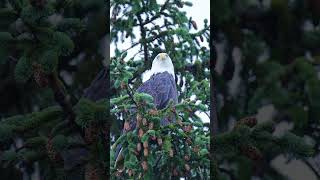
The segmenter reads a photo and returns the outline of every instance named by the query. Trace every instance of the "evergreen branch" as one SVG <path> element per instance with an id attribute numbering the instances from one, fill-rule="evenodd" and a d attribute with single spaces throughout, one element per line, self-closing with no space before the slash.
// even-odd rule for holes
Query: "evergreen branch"
<path id="1" fill-rule="evenodd" d="M 82 162 L 73 167 L 69 169 L 65 169 L 65 171 L 70 173 L 71 172 L 75 171 L 87 164 L 89 163 L 89 159 L 83 159 Z"/>
<path id="2" fill-rule="evenodd" d="M 138 109 L 138 104 L 134 99 L 133 95 L 132 94 L 133 91 L 129 84 L 128 84 L 127 88 L 127 92 L 129 96 L 136 106 Z"/>
<path id="3" fill-rule="evenodd" d="M 144 53 L 144 57 L 145 63 L 148 63 L 148 57 L 147 44 L 152 42 L 164 36 L 165 36 L 169 35 L 171 31 L 170 30 L 164 31 L 163 31 L 156 35 L 146 38 L 141 38 L 141 40 L 137 42 L 132 44 L 131 46 L 121 52 L 124 53 L 136 46 L 140 44 L 142 44 L 144 49 L 143 48 Z M 143 66 L 145 67 L 141 70 L 143 71 L 137 71 L 129 81 L 129 83 L 132 83 L 134 79 L 135 79 L 142 74 L 141 73 L 145 71 L 148 67 L 149 66 Z M 189 64 L 185 66 L 185 69 L 190 71 L 191 72 L 195 72 L 196 70 L 196 65 L 194 64 Z M 201 33 L 205 31 L 210 29 L 207 27 L 202 30 L 196 33 L 190 33 L 190 36 L 195 37 L 200 35 L 198 34 L 203 34 Z M 141 50 L 137 52 L 137 54 L 141 52 Z M 142 26 L 142 30 L 145 31 L 145 30 Z M 142 22 L 141 16 L 140 19 Z M 141 34 L 143 34 L 142 32 L 141 30 Z M 139 20 L 139 17 L 138 18 Z"/>
<path id="4" fill-rule="evenodd" d="M 39 112 L 34 112 L 29 114 L 25 116 L 25 119 L 17 121 L 12 120 L 14 119 L 8 118 L 7 121 L 3 121 L 3 123 L 7 123 L 16 126 L 14 129 L 15 132 L 20 134 L 24 134 L 26 131 L 31 129 L 32 130 L 37 127 L 38 127 L 42 124 L 53 120 L 54 119 L 58 117 L 61 112 L 61 110 L 59 107 L 53 106 Z"/>
<path id="5" fill-rule="evenodd" d="M 19 62 L 18 61 L 18 59 L 12 56 L 9 56 L 9 59 L 15 63 Z"/>
<path id="6" fill-rule="evenodd" d="M 59 80 L 56 74 L 52 74 L 48 76 L 49 83 L 52 90 L 53 90 L 55 99 L 59 104 L 62 108 L 64 112 L 68 115 L 69 122 L 73 125 L 75 125 L 75 126 L 80 133 L 82 137 L 84 137 L 84 133 L 82 129 L 76 124 L 75 119 L 76 115 L 73 109 L 72 103 L 71 103 L 69 98 L 66 96 L 63 85 Z"/>
<path id="7" fill-rule="evenodd" d="M 57 124 L 57 125 L 53 127 L 50 133 L 51 135 L 52 133 L 52 135 L 56 133 L 60 130 L 62 129 L 60 128 L 67 127 L 65 126 L 69 125 L 69 121 L 63 121 Z"/>
<path id="8" fill-rule="evenodd" d="M 133 59 L 140 53 L 141 53 L 142 50 L 140 50 L 132 56 L 132 60 Z"/>
<path id="9" fill-rule="evenodd" d="M 18 152 L 26 148 L 27 148 L 29 147 L 25 144 L 23 145 L 22 146 L 18 148 L 17 146 L 15 149 L 15 151 Z"/>
<path id="10" fill-rule="evenodd" d="M 138 103 L 134 100 L 134 98 L 132 94 L 133 91 L 129 84 L 129 80 L 128 83 L 126 86 L 125 85 L 127 93 L 132 101 L 133 101 L 136 106 L 137 107 L 138 107 Z M 120 73 L 124 73 L 120 70 L 119 71 Z"/>
<path id="11" fill-rule="evenodd" d="M 126 49 L 125 49 L 121 52 L 124 53 L 138 45 L 143 44 L 143 45 L 146 44 L 150 43 L 161 37 L 168 35 L 170 31 L 165 31 L 161 32 L 158 34 L 154 36 L 146 38 L 143 41 L 143 39 L 137 42 L 132 44 L 131 46 Z M 135 79 L 134 77 L 133 79 Z M 139 52 L 140 54 L 140 51 Z"/>
<path id="12" fill-rule="evenodd" d="M 221 167 L 218 168 L 219 170 L 220 171 L 228 175 L 229 175 L 230 179 L 232 180 L 236 180 L 237 179 L 233 173 L 231 171 Z"/>
<path id="13" fill-rule="evenodd" d="M 122 19 L 126 16 L 130 15 L 131 14 L 130 10 L 129 12 L 125 12 L 129 9 L 130 6 L 126 7 L 123 11 L 124 12 L 126 13 L 124 13 L 118 18 L 116 19 Z M 111 22 L 113 22 L 112 20 Z M 114 16 L 114 15 L 113 14 L 113 16 Z"/>
<path id="14" fill-rule="evenodd" d="M 50 85 L 54 93 L 55 97 L 55 99 L 66 113 L 69 115 L 70 121 L 74 121 L 75 117 L 75 113 L 72 108 L 72 105 L 70 101 L 67 97 L 63 89 L 65 89 L 61 86 L 63 86 L 57 76 L 53 74 L 52 74 L 48 77 Z"/>
<path id="15" fill-rule="evenodd" d="M 125 53 L 127 51 L 140 44 L 140 42 L 135 42 L 137 43 L 134 43 L 128 48 L 122 51 L 122 53 Z"/>
<path id="16" fill-rule="evenodd" d="M 206 27 L 199 31 L 195 33 L 190 33 L 191 36 L 194 37 L 202 35 L 204 32 L 210 30 L 210 26 L 209 26 L 207 27 Z"/>
<path id="17" fill-rule="evenodd" d="M 161 17 L 162 12 L 165 10 L 169 3 L 169 0 L 166 0 L 166 1 L 161 8 L 158 14 L 157 14 L 148 20 L 144 21 L 145 22 L 140 22 L 139 25 L 141 26 L 142 25 L 143 26 L 151 22 L 152 22 L 158 18 Z"/>
<path id="18" fill-rule="evenodd" d="M 87 150 L 89 150 L 89 149 L 86 144 L 80 143 L 71 143 L 68 147 L 68 149 L 79 148 L 83 148 Z"/>

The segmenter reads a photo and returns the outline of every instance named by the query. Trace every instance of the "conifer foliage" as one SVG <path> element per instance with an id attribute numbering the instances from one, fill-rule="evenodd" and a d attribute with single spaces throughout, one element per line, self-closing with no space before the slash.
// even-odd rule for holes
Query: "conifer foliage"
<path id="1" fill-rule="evenodd" d="M 320 179 L 319 162 L 312 164 L 314 155 L 319 157 L 319 105 L 320 101 L 319 60 L 319 4 L 312 0 L 302 1 L 297 0 L 291 1 L 284 0 L 258 1 L 244 0 L 236 1 L 228 0 L 224 1 L 214 0 L 212 12 L 212 25 L 216 31 L 213 36 L 216 65 L 214 73 L 214 84 L 217 93 L 215 97 L 218 117 L 216 134 L 213 138 L 214 150 L 213 174 L 216 179 L 250 179 L 254 178 L 263 179 L 287 179 L 289 175 L 299 173 L 283 172 L 282 165 L 277 167 L 274 160 L 283 156 L 289 164 L 293 158 L 308 168 L 316 178 Z M 302 170 L 301 166 L 292 169 Z M 246 115 L 251 117 L 243 119 Z"/>
<path id="2" fill-rule="evenodd" d="M 21 179 L 35 173 L 43 179 L 103 179 L 108 173 L 107 138 L 107 131 L 106 121 L 108 113 L 107 100 L 107 86 L 108 74 L 106 68 L 102 66 L 107 49 L 101 49 L 100 43 L 106 43 L 103 39 L 108 34 L 109 28 L 107 24 L 108 2 L 101 0 L 86 0 L 76 1 L 54 0 L 0 0 L 0 97 L 1 105 L 0 118 L 0 168 L 1 179 Z M 40 169 L 35 171 L 36 163 Z"/>
<path id="3" fill-rule="evenodd" d="M 209 96 L 210 92 L 209 79 L 209 64 L 210 56 L 208 47 L 203 44 L 209 42 L 209 26 L 208 21 L 204 19 L 204 27 L 199 27 L 195 21 L 184 12 L 182 8 L 192 6 L 191 2 L 178 0 L 167 0 L 162 3 L 155 0 L 132 1 L 122 0 L 112 0 L 111 5 L 111 42 L 117 46 L 127 40 L 131 41 L 130 45 L 124 49 L 116 48 L 110 63 L 110 77 L 113 91 L 110 102 L 112 120 L 111 135 L 112 141 L 110 161 L 111 178 L 116 179 L 178 179 L 182 177 L 190 179 L 210 179 L 209 132 L 209 123 L 205 123 L 198 117 L 197 112 L 207 113 L 209 109 Z M 156 109 L 153 103 L 152 96 L 142 93 L 136 93 L 136 89 L 142 84 L 142 73 L 151 67 L 152 61 L 159 52 L 165 52 L 171 57 L 175 70 L 176 81 L 179 94 L 179 104 L 169 103 L 165 109 Z M 114 152 L 118 144 L 121 144 L 123 157 L 121 161 L 115 162 Z M 160 120 L 168 116 L 175 117 L 176 122 L 166 126 L 160 126 Z M 138 47 L 135 55 L 129 55 L 128 51 Z M 136 120 L 136 126 L 131 122 Z M 119 132 L 123 129 L 123 133 Z"/>

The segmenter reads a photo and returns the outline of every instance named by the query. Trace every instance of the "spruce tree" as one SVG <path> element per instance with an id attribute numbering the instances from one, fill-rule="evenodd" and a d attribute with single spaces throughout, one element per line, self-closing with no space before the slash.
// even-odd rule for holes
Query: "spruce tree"
<path id="1" fill-rule="evenodd" d="M 311 163 L 314 157 L 319 155 L 319 134 L 317 133 L 319 125 L 320 82 L 318 76 L 319 70 L 318 66 L 319 54 L 319 4 L 315 1 L 279 1 L 275 0 L 269 1 L 252 1 L 246 0 L 236 1 L 228 0 L 224 1 L 213 1 L 212 18 L 212 25 L 216 31 L 212 36 L 214 45 L 212 51 L 216 52 L 215 59 L 215 69 L 213 78 L 216 91 L 215 101 L 217 105 L 218 120 L 215 124 L 217 131 L 213 138 L 214 150 L 214 168 L 212 174 L 218 179 L 250 179 L 254 176 L 263 179 L 288 179 L 281 169 L 276 169 L 271 163 L 277 156 L 284 156 L 287 160 L 298 159 L 307 165 L 317 178 L 320 179 L 319 168 L 316 164 Z M 234 92 L 230 84 L 237 79 L 241 80 Z M 273 112 L 260 113 L 267 107 L 272 107 Z M 289 124 L 289 128 L 285 131 L 280 129 L 283 124 Z"/>
<path id="2" fill-rule="evenodd" d="M 108 10 L 108 2 L 101 0 L 83 0 L 79 1 L 49 0 L 0 0 L 0 7 L 0 88 L 0 151 L 1 179 L 29 179 L 35 172 L 43 179 L 102 179 L 108 175 L 108 132 L 107 123 L 108 113 L 107 84 L 109 76 L 106 66 L 106 58 L 108 50 L 105 46 L 109 31 L 107 14 Z"/>
<path id="3" fill-rule="evenodd" d="M 110 63 L 110 76 L 112 92 L 110 101 L 112 126 L 111 131 L 111 145 L 110 167 L 112 179 L 178 179 L 182 177 L 189 179 L 210 179 L 209 130 L 209 123 L 204 123 L 198 116 L 196 112 L 208 112 L 210 101 L 210 88 L 209 84 L 210 72 L 209 68 L 210 56 L 209 48 L 203 45 L 209 42 L 210 30 L 208 21 L 204 19 L 204 26 L 201 27 L 181 9 L 185 6 L 192 6 L 192 2 L 177 0 L 167 0 L 162 3 L 155 0 L 132 1 L 114 0 L 111 3 L 111 12 L 110 16 L 111 24 L 111 42 L 117 46 L 127 40 L 131 40 L 131 44 L 125 49 L 116 48 Z M 142 73 L 151 68 L 152 61 L 159 52 L 166 52 L 173 61 L 177 86 L 179 94 L 179 102 L 176 106 L 170 103 L 163 109 L 155 109 L 152 98 L 149 94 L 137 93 L 136 89 L 142 84 Z M 116 164 L 114 155 L 117 144 L 122 144 L 124 160 Z M 177 122 L 166 126 L 160 126 L 160 119 L 172 115 L 176 117 Z M 122 129 L 128 127 L 133 120 L 137 121 L 138 126 L 132 131 L 121 133 Z M 137 54 L 130 55 L 129 51 L 138 46 Z M 191 99 L 194 94 L 195 99 Z"/>

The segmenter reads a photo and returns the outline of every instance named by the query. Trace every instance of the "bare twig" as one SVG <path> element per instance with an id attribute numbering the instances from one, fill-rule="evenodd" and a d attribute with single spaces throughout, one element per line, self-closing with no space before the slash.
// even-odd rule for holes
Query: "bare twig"
<path id="1" fill-rule="evenodd" d="M 15 63 L 19 62 L 18 61 L 18 59 L 14 58 L 16 57 L 10 56 L 8 58 Z"/>
<path id="2" fill-rule="evenodd" d="M 138 18 L 141 34 L 141 42 L 143 46 L 144 54 L 144 58 L 145 64 L 148 64 L 149 60 L 148 62 L 148 49 L 146 39 L 146 30 L 144 28 L 143 21 L 140 14 L 139 16 L 138 14 L 137 18 Z"/>
<path id="3" fill-rule="evenodd" d="M 142 26 L 143 26 L 151 22 L 160 17 L 162 13 L 168 5 L 169 4 L 169 0 L 167 0 L 163 5 L 160 10 L 160 12 L 148 20 L 147 20 L 143 22 L 139 22 L 139 25 Z"/>
<path id="4" fill-rule="evenodd" d="M 302 160 L 313 172 L 317 177 L 317 179 L 320 179 L 320 174 L 319 170 L 318 170 L 306 159 L 302 159 Z"/>
<path id="5" fill-rule="evenodd" d="M 129 84 L 128 84 L 127 88 L 127 92 L 129 96 L 136 106 L 138 109 L 138 104 L 137 103 L 134 99 L 133 95 L 132 94 L 133 91 Z"/>
<path id="6" fill-rule="evenodd" d="M 125 52 L 140 44 L 140 42 L 137 42 L 133 44 L 128 48 L 122 51 L 123 54 Z"/>
<path id="7" fill-rule="evenodd" d="M 210 120 L 210 115 L 206 112 L 204 112 L 207 116 Z"/>

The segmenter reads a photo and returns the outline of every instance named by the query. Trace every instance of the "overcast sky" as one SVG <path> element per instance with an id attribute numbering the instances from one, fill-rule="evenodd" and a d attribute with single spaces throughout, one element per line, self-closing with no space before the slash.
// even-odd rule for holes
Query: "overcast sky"
<path id="1" fill-rule="evenodd" d="M 197 23 L 199 29 L 203 28 L 204 24 L 204 19 L 207 19 L 209 23 L 210 21 L 210 0 L 189 0 L 189 2 L 192 2 L 193 6 L 189 7 L 190 6 L 184 6 L 181 10 L 186 12 L 188 17 L 190 17 L 191 16 L 193 20 Z M 118 48 L 120 51 L 126 49 L 131 46 L 131 42 L 130 42 L 129 38 L 123 43 L 118 43 Z M 140 47 L 138 46 L 137 46 L 128 51 L 127 58 L 128 59 L 132 57 L 138 52 Z M 209 122 L 210 120 L 208 116 L 204 113 L 200 113 L 196 112 L 196 113 L 203 121 L 204 122 Z M 115 44 L 113 43 L 111 44 L 110 45 L 110 56 L 113 57 L 114 55 L 115 48 Z M 140 33 L 139 29 L 134 29 L 133 33 L 134 32 L 137 38 L 140 38 Z M 142 77 L 145 81 L 148 77 L 147 73 L 144 73 Z M 163 4 L 166 0 L 157 0 L 159 4 Z M 134 57 L 138 58 L 142 58 L 143 54 L 141 53 Z M 205 43 L 201 45 L 203 45 L 209 48 L 207 42 L 203 42 Z M 191 32 L 192 32 L 196 30 L 191 30 Z"/>

